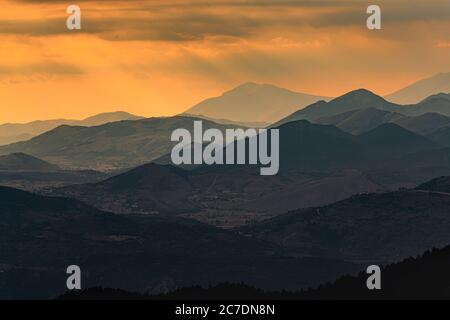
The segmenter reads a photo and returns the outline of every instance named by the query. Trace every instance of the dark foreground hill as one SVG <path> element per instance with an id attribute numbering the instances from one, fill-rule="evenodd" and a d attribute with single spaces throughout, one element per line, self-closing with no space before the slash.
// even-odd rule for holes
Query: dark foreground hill
<path id="1" fill-rule="evenodd" d="M 420 185 L 415 189 L 419 190 L 423 190 L 435 192 L 448 193 L 450 194 L 450 177 L 448 176 L 441 176 L 443 177 L 439 177 Z"/>
<path id="2" fill-rule="evenodd" d="M 450 195 L 441 193 L 417 190 L 407 190 L 396 192 L 358 195 L 342 201 L 326 206 L 294 211 L 259 224 L 241 229 L 243 233 L 255 238 L 275 243 L 300 255 L 322 257 L 326 256 L 349 261 L 369 261 L 380 263 L 399 261 L 409 256 L 414 256 L 432 248 L 444 247 L 450 243 L 450 236 L 448 232 L 450 228 Z"/>
<path id="3" fill-rule="evenodd" d="M 51 120 L 40 120 L 27 123 L 8 123 L 0 125 L 0 145 L 3 145 L 26 140 L 62 125 L 85 126 L 95 126 L 111 122 L 127 120 L 134 120 L 143 119 L 143 117 L 136 116 L 122 111 L 112 112 L 98 114 L 82 120 L 57 119 Z"/>
<path id="4" fill-rule="evenodd" d="M 152 163 L 138 167 L 98 183 L 73 185 L 61 188 L 52 193 L 67 196 L 81 200 L 98 208 L 112 212 L 119 213 L 147 213 L 151 214 L 170 213 L 181 213 L 198 209 L 188 198 L 194 188 L 193 183 L 188 171 L 169 165 L 160 165 Z"/>
<path id="5" fill-rule="evenodd" d="M 339 300 L 346 299 L 362 299 L 366 300 L 379 299 L 450 299 L 450 274 L 448 270 L 450 266 L 450 246 L 443 249 L 429 251 L 416 258 L 409 258 L 398 263 L 381 268 L 381 290 L 368 290 L 366 284 L 368 276 L 364 271 L 357 276 L 344 276 L 334 282 L 312 289 L 300 292 L 269 292 L 241 284 L 224 284 L 208 288 L 195 287 L 180 289 L 164 295 L 145 295 L 112 289 L 93 288 L 77 292 L 68 293 L 58 298 L 71 300 L 84 299 L 90 300 L 107 299 L 140 299 L 163 300 L 246 300 L 256 299 L 267 300 L 294 300 L 327 299 Z"/>
<path id="6" fill-rule="evenodd" d="M 294 258 L 278 246 L 244 237 L 234 232 L 217 229 L 191 220 L 167 218 L 145 215 L 117 215 L 100 211 L 75 200 L 64 198 L 54 198 L 41 196 L 11 188 L 0 187 L 0 299 L 35 298 L 52 298 L 66 291 L 66 267 L 75 264 L 81 267 L 82 273 L 82 287 L 101 286 L 119 288 L 131 291 L 157 293 L 171 291 L 177 288 L 196 285 L 208 286 L 223 282 L 244 282 L 267 289 L 276 290 L 284 288 L 293 290 L 313 286 L 336 278 L 340 275 L 356 271 L 361 267 L 356 264 L 331 259 L 309 258 Z"/>

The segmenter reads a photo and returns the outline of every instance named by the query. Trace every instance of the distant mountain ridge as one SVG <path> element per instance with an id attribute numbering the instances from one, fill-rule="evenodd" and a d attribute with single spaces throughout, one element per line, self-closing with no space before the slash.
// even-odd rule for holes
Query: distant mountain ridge
<path id="1" fill-rule="evenodd" d="M 29 140 L 0 147 L 0 154 L 6 154 L 14 152 L 23 152 L 46 160 L 65 168 L 107 170 L 129 168 L 144 164 L 152 161 L 171 152 L 172 147 L 178 142 L 171 142 L 171 134 L 175 129 L 182 128 L 193 130 L 193 124 L 195 120 L 202 120 L 204 130 L 211 128 L 222 130 L 234 127 L 230 125 L 223 125 L 211 121 L 182 116 L 163 118 L 152 118 L 136 120 L 129 120 L 112 122 L 97 126 L 89 127 L 63 125 L 44 133 Z"/>
<path id="2" fill-rule="evenodd" d="M 446 73 L 441 73 L 428 78 L 423 79 L 412 84 L 393 93 L 386 96 L 386 99 L 395 103 L 404 104 L 414 104 L 424 100 L 428 97 L 440 93 L 450 93 L 450 72 Z"/>
<path id="3" fill-rule="evenodd" d="M 199 115 L 219 119 L 228 119 L 233 121 L 246 122 L 264 122 L 271 123 L 303 107 L 320 100 L 329 100 L 330 98 L 295 92 L 269 84 L 259 84 L 248 82 L 222 94 L 221 96 L 207 99 L 188 109 L 185 113 L 195 115 Z"/>
<path id="4" fill-rule="evenodd" d="M 392 103 L 373 93 L 365 89 L 358 89 L 345 94 L 328 102 L 320 101 L 295 112 L 273 124 L 272 128 L 288 122 L 298 120 L 319 121 L 324 118 L 328 118 L 349 112 L 368 109 L 377 109 L 382 111 L 410 116 L 419 116 L 428 113 L 437 113 L 446 116 L 450 116 L 450 100 L 446 96 L 438 95 L 431 97 L 413 105 L 401 105 Z"/>
<path id="5" fill-rule="evenodd" d="M 398 113 L 390 112 L 373 108 L 368 108 L 366 109 L 360 109 L 349 111 L 335 115 L 321 117 L 314 121 L 314 123 L 328 125 L 334 125 L 347 132 L 357 135 L 373 129 L 386 122 L 394 122 L 398 119 L 405 117 Z"/>
<path id="6" fill-rule="evenodd" d="M 41 120 L 23 124 L 15 123 L 0 124 L 0 145 L 4 145 L 20 141 L 24 141 L 62 125 L 93 126 L 99 125 L 111 122 L 126 120 L 134 120 L 143 119 L 143 117 L 133 115 L 123 111 L 113 112 L 103 113 L 89 117 L 83 120 L 58 119 L 52 120 Z"/>
<path id="7" fill-rule="evenodd" d="M 347 132 L 357 135 L 371 130 L 385 123 L 394 123 L 410 131 L 426 136 L 442 128 L 450 127 L 450 118 L 441 114 L 435 113 L 427 113 L 417 116 L 408 116 L 393 112 L 385 111 L 374 108 L 368 108 L 366 109 L 359 109 L 331 116 L 319 118 L 313 123 L 329 125 L 334 125 Z"/>
<path id="8" fill-rule="evenodd" d="M 435 166 L 434 159 L 441 161 L 440 154 L 433 156 L 432 152 L 440 149 L 434 142 L 394 124 L 384 124 L 360 136 L 354 136 L 333 126 L 313 124 L 306 121 L 295 121 L 280 126 L 280 171 L 275 177 L 263 177 L 257 174 L 258 167 L 233 165 L 199 166 L 194 169 L 186 170 L 168 165 L 150 163 L 138 167 L 99 183 L 70 186 L 52 190 L 51 195 L 74 197 L 101 209 L 121 213 L 137 212 L 168 215 L 187 214 L 204 222 L 205 217 L 227 212 L 231 213 L 239 208 L 244 219 L 234 220 L 235 225 L 243 223 L 246 213 L 257 213 L 257 217 L 276 214 L 301 207 L 326 204 L 359 193 L 387 191 L 392 182 L 382 183 L 365 172 L 387 172 L 391 175 L 405 168 L 404 161 L 405 157 L 423 153 L 425 160 L 411 161 L 422 168 L 406 167 L 409 172 L 404 173 L 407 183 L 433 177 L 431 173 L 427 173 L 427 166 Z M 217 219 L 215 221 L 207 220 L 217 225 L 234 225 Z M 283 205 L 275 205 L 279 199 L 283 199 Z M 401 186 L 404 180 L 396 179 L 397 183 Z M 333 194 L 321 194 L 325 189 Z M 439 163 L 439 167 L 446 168 Z"/>

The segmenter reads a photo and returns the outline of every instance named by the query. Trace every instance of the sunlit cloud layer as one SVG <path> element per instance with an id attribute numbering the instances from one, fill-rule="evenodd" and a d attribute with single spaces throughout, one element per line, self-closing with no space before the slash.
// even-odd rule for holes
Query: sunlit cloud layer
<path id="1" fill-rule="evenodd" d="M 219 94 L 225 90 L 246 81 L 270 83 L 303 92 L 332 96 L 363 86 L 380 94 L 387 94 L 411 82 L 436 73 L 449 71 L 450 35 L 450 1 L 389 0 L 377 1 L 382 9 L 382 31 L 369 31 L 366 27 L 366 8 L 370 3 L 363 1 L 287 1 L 279 0 L 191 1 L 183 0 L 73 1 L 82 8 L 82 31 L 68 31 L 65 26 L 67 1 L 51 0 L 4 0 L 0 14 L 0 121 L 27 121 L 39 118 L 69 117 L 79 118 L 99 112 L 121 109 L 147 116 L 177 114 L 202 99 Z"/>

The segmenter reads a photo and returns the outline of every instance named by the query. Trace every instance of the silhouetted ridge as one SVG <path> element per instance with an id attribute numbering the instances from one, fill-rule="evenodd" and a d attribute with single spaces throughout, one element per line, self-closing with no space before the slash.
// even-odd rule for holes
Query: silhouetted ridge
<path id="1" fill-rule="evenodd" d="M 382 104 L 387 101 L 386 100 L 370 91 L 366 89 L 362 88 L 361 89 L 357 89 L 349 92 L 345 94 L 330 101 L 332 103 L 337 103 L 335 102 L 343 103 L 341 102 L 350 103 L 354 102 L 359 103 L 365 103 L 369 104 L 373 106 L 378 104 Z"/>
<path id="2" fill-rule="evenodd" d="M 359 89 L 347 93 L 328 102 L 321 101 L 310 105 L 303 109 L 299 110 L 284 118 L 278 121 L 275 126 L 292 121 L 304 119 L 311 121 L 315 121 L 323 117 L 328 117 L 351 111 L 372 108 L 374 108 L 391 112 L 399 112 L 403 109 L 401 106 L 393 104 L 385 100 L 381 97 L 365 89 Z"/>
<path id="3" fill-rule="evenodd" d="M 440 73 L 428 78 L 420 80 L 405 87 L 391 94 L 386 97 L 389 101 L 402 104 L 413 104 L 422 101 L 428 97 L 439 93 L 440 92 L 450 92 L 450 72 L 445 73 Z"/>
<path id="4" fill-rule="evenodd" d="M 450 274 L 447 269 L 450 264 L 450 246 L 443 249 L 433 249 L 416 258 L 409 258 L 398 263 L 389 265 L 381 268 L 381 290 L 368 290 L 366 284 L 368 275 L 363 271 L 356 276 L 343 276 L 332 283 L 322 284 L 318 288 L 297 292 L 268 292 L 243 284 L 223 284 L 209 288 L 195 287 L 183 288 L 164 295 L 152 295 L 133 293 L 114 289 L 92 288 L 77 292 L 67 293 L 57 299 L 72 300 L 84 299 L 91 300 L 114 299 L 180 300 L 252 300 L 256 299 L 265 300 L 294 300 L 327 299 L 337 300 L 348 299 L 366 300 L 387 299 L 393 300 L 402 299 L 450 299 Z"/>
<path id="5" fill-rule="evenodd" d="M 437 192 L 450 193 L 450 176 L 442 176 L 444 177 L 439 177 L 432 180 L 423 184 L 419 185 L 416 189 L 420 190 L 424 190 Z"/>
<path id="6" fill-rule="evenodd" d="M 434 142 L 422 136 L 407 130 L 394 123 L 385 123 L 370 131 L 362 134 L 358 138 L 359 141 L 369 146 L 372 151 L 387 153 L 397 153 L 406 152 L 410 153 L 437 148 Z"/>

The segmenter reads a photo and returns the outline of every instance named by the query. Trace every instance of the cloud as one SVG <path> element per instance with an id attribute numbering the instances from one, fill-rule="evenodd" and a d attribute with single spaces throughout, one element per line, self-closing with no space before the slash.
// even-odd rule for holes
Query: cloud
<path id="1" fill-rule="evenodd" d="M 450 48 L 450 41 L 439 41 L 437 45 L 438 48 Z"/>
<path id="2" fill-rule="evenodd" d="M 30 76 L 37 75 L 45 77 L 51 77 L 57 75 L 70 75 L 70 76 L 83 74 L 83 71 L 78 67 L 74 65 L 62 63 L 50 62 L 39 63 L 25 64 L 16 66 L 6 65 L 0 65 L 0 77 L 21 76 Z"/>
<path id="3" fill-rule="evenodd" d="M 106 1 L 81 1 L 83 20 L 81 33 L 93 34 L 104 40 L 119 41 L 199 41 L 211 36 L 229 36 L 245 38 L 260 37 L 273 30 L 284 32 L 300 32 L 307 28 L 335 28 L 354 27 L 365 28 L 366 11 L 367 4 L 360 1 L 343 1 L 337 0 L 317 1 L 293 0 L 289 1 L 277 0 L 260 0 L 246 1 L 242 0 L 209 2 L 203 1 L 173 1 L 169 2 L 156 0 Z M 435 0 L 424 3 L 418 0 L 402 1 L 404 0 L 390 1 L 384 0 L 380 2 L 384 24 L 406 24 L 419 21 L 450 21 L 450 3 L 445 0 Z M 66 14 L 61 11 L 61 16 L 40 20 L 0 20 L 0 33 L 36 36 L 70 35 L 65 26 Z M 33 4 L 60 5 L 67 1 L 51 0 L 14 0 L 22 3 Z M 402 34 L 400 29 L 396 34 Z M 409 37 L 408 31 L 404 37 Z"/>

